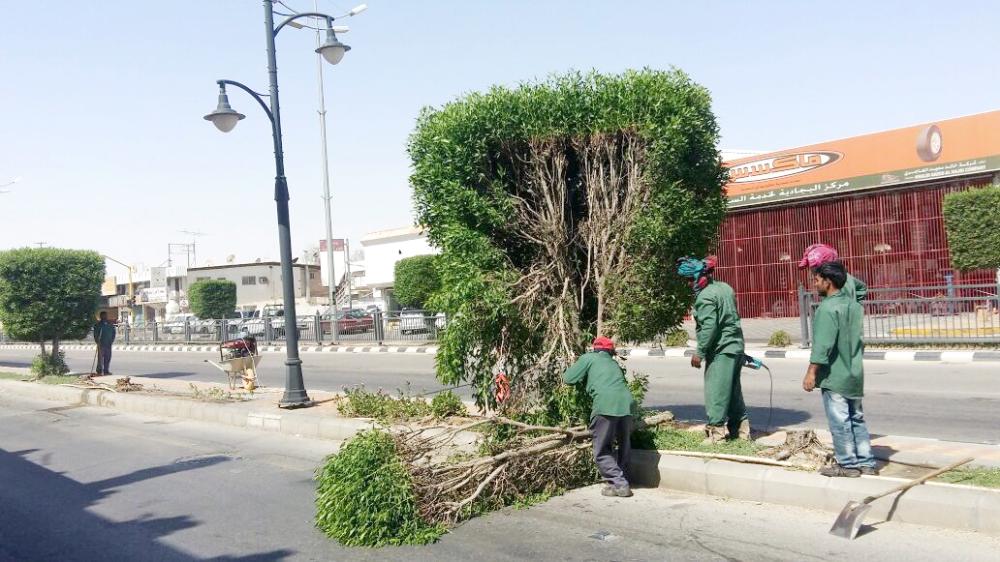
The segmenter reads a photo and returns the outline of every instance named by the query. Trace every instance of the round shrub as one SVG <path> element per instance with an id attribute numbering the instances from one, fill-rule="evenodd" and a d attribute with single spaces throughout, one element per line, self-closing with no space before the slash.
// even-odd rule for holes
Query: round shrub
<path id="1" fill-rule="evenodd" d="M 787 347 L 792 344 L 792 340 L 790 334 L 783 330 L 777 330 L 771 334 L 768 342 L 768 346 L 775 347 Z"/>
<path id="2" fill-rule="evenodd" d="M 449 389 L 434 396 L 431 403 L 431 411 L 436 418 L 444 418 L 452 416 L 464 416 L 468 414 L 467 409 L 460 397 Z"/>
<path id="3" fill-rule="evenodd" d="M 687 331 L 681 328 L 674 328 L 665 335 L 664 340 L 664 345 L 668 347 L 687 347 L 689 339 L 689 335 Z"/>
<path id="4" fill-rule="evenodd" d="M 398 455 L 392 435 L 380 430 L 374 429 L 360 433 L 345 443 L 340 452 L 327 458 L 324 465 L 317 471 L 316 526 L 326 534 L 346 546 L 377 546 L 432 543 L 445 532 L 441 526 L 428 524 L 419 517 L 409 474 Z"/>

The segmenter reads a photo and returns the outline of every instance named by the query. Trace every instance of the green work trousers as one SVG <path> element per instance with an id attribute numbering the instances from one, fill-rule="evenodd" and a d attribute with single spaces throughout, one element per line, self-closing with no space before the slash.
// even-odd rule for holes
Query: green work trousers
<path id="1" fill-rule="evenodd" d="M 742 393 L 740 378 L 742 366 L 742 355 L 719 354 L 707 360 L 704 378 L 705 401 L 708 425 L 713 426 L 727 426 L 731 434 L 737 434 L 741 422 L 748 417 Z"/>

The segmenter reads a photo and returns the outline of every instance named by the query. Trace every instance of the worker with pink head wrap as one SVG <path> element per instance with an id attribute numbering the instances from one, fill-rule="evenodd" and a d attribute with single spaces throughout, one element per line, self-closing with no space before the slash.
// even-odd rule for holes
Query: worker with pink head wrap
<path id="1" fill-rule="evenodd" d="M 838 253 L 836 249 L 826 244 L 817 243 L 807 247 L 801 260 L 798 265 L 798 269 L 807 269 L 812 270 L 828 262 L 840 261 Z M 863 301 L 867 294 L 867 286 L 860 280 L 848 274 L 846 282 L 841 291 L 849 297 L 859 303 Z"/>

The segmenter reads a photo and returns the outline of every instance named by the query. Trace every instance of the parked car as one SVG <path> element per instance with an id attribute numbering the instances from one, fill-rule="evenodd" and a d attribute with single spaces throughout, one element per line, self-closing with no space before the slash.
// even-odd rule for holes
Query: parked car
<path id="1" fill-rule="evenodd" d="M 240 333 L 259 339 L 267 337 L 265 319 L 270 319 L 270 323 L 272 328 L 272 337 L 281 339 L 285 337 L 285 326 L 284 311 L 281 307 L 264 307 L 261 314 L 243 322 L 240 327 Z M 299 335 L 304 330 L 308 330 L 308 322 L 299 320 L 296 324 Z"/>
<path id="2" fill-rule="evenodd" d="M 173 335 L 183 335 L 185 332 L 185 325 L 190 325 L 192 333 L 197 333 L 202 326 L 201 321 L 194 314 L 186 313 L 182 313 L 173 316 L 161 325 L 161 332 Z"/>
<path id="3" fill-rule="evenodd" d="M 354 310 L 340 311 L 330 316 L 329 313 L 322 315 L 321 325 L 324 334 L 332 334 L 333 322 L 336 321 L 336 329 L 339 334 L 356 333 L 360 333 L 370 331 L 374 329 L 374 319 L 371 313 L 365 310 L 353 309 Z"/>
<path id="4" fill-rule="evenodd" d="M 402 335 L 417 333 L 429 332 L 431 327 L 435 324 L 435 317 L 427 315 L 424 310 L 404 309 L 400 312 L 399 329 Z"/>

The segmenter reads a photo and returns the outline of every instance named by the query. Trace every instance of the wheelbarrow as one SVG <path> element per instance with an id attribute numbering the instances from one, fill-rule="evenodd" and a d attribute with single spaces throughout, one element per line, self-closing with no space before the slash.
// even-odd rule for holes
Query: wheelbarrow
<path id="1" fill-rule="evenodd" d="M 230 389 L 235 390 L 240 387 L 248 391 L 252 391 L 260 387 L 257 383 L 257 367 L 264 356 L 258 353 L 255 339 L 250 337 L 220 342 L 219 351 L 220 358 L 218 362 L 205 359 L 206 362 L 226 373 Z"/>

